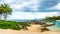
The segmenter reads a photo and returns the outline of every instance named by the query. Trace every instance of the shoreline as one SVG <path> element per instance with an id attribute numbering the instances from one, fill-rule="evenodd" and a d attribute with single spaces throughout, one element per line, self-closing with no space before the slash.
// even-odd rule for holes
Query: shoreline
<path id="1" fill-rule="evenodd" d="M 58 21 L 60 22 L 60 20 L 55 20 Z"/>
<path id="2" fill-rule="evenodd" d="M 40 32 L 36 32 L 24 31 L 23 30 L 19 31 L 7 29 L 8 30 L 2 29 L 0 29 L 0 33 L 3 34 L 60 34 L 60 32 L 50 31 Z"/>
<path id="3" fill-rule="evenodd" d="M 25 31 L 23 30 L 17 30 L 5 29 L 0 29 L 0 33 L 3 34 L 60 34 L 60 31 L 50 31 L 40 32 L 39 28 L 41 28 L 40 25 L 31 25 L 33 26 L 27 28 L 30 29 Z"/>

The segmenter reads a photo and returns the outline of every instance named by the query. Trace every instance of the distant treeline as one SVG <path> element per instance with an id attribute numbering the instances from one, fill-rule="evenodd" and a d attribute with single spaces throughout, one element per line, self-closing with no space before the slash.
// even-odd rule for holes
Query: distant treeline
<path id="1" fill-rule="evenodd" d="M 60 16 L 54 16 L 52 17 L 46 17 L 45 20 L 47 21 L 51 21 L 60 20 Z"/>

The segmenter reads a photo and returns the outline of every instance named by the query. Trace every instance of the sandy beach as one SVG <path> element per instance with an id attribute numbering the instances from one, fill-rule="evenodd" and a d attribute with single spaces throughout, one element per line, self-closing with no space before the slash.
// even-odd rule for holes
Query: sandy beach
<path id="1" fill-rule="evenodd" d="M 52 31 L 51 31 L 39 32 L 38 28 L 40 28 L 40 25 L 31 25 L 33 26 L 27 28 L 30 29 L 25 31 L 21 30 L 17 30 L 19 31 L 15 30 L 5 29 L 0 29 L 0 34 L 60 34 L 60 32 Z"/>

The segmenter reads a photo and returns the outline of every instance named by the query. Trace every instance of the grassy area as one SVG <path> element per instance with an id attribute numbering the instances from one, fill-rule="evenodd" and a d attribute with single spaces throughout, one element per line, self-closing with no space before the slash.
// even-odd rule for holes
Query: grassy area
<path id="1" fill-rule="evenodd" d="M 21 28 L 17 26 L 17 24 L 27 26 L 31 26 L 26 22 L 19 22 L 11 21 L 7 21 L 1 20 L 0 23 L 0 29 L 11 29 L 16 30 L 20 30 Z"/>

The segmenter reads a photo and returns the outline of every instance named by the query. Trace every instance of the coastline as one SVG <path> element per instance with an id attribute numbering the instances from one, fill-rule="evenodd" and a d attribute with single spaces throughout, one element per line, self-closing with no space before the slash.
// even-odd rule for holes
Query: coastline
<path id="1" fill-rule="evenodd" d="M 25 31 L 21 30 L 17 30 L 5 29 L 0 29 L 0 33 L 3 34 L 60 34 L 60 32 L 56 31 L 50 31 L 40 32 L 38 28 L 41 28 L 40 25 L 32 25 L 32 26 L 27 28 L 30 29 Z"/>
<path id="2" fill-rule="evenodd" d="M 54 31 L 50 31 L 40 32 L 36 32 L 26 31 L 22 31 L 24 30 L 19 31 L 7 29 L 8 30 L 2 29 L 0 29 L 0 34 L 60 34 L 60 32 Z"/>
<path id="3" fill-rule="evenodd" d="M 58 21 L 60 22 L 60 20 L 55 20 Z"/>

